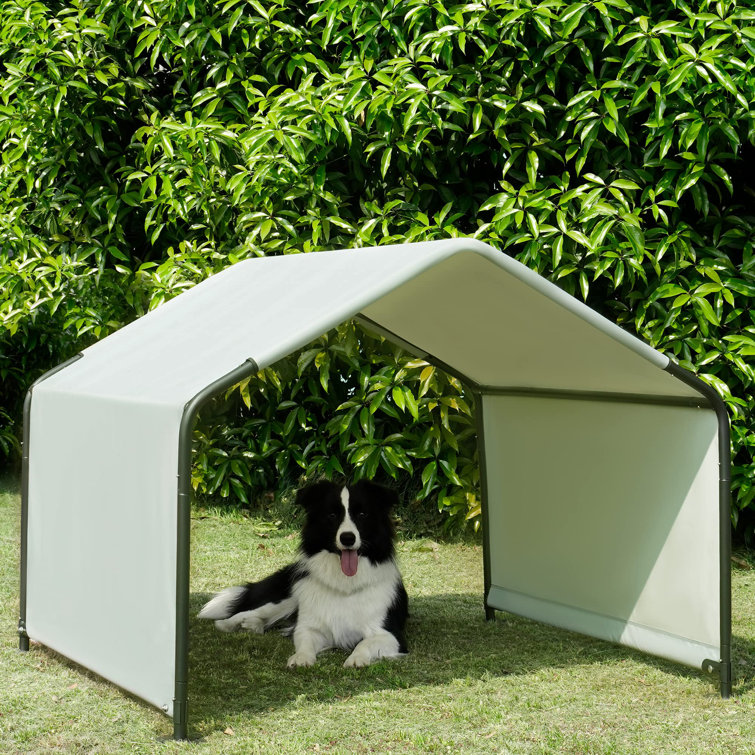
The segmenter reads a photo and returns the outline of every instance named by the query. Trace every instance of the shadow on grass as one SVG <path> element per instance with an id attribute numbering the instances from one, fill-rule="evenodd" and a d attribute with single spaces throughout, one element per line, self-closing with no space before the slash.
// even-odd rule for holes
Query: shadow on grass
<path id="1" fill-rule="evenodd" d="M 20 495 L 21 487 L 20 474 L 16 474 L 15 472 L 0 471 L 0 495 L 4 494 L 15 495 Z"/>
<path id="2" fill-rule="evenodd" d="M 341 665 L 348 654 L 344 651 L 328 651 L 320 655 L 314 668 L 288 670 L 285 663 L 293 650 L 292 640 L 274 632 L 261 636 L 246 633 L 222 634 L 209 621 L 191 620 L 190 693 L 190 727 L 211 730 L 230 715 L 242 713 L 252 716 L 292 705 L 305 698 L 308 703 L 326 703 L 345 700 L 363 694 L 431 685 L 445 685 L 457 679 L 478 679 L 529 674 L 545 668 L 557 669 L 617 663 L 633 658 L 679 678 L 708 680 L 715 695 L 718 680 L 699 671 L 602 641 L 507 614 L 498 614 L 495 621 L 486 621 L 479 596 L 467 593 L 413 597 L 407 631 L 410 653 L 405 659 L 381 662 L 365 669 L 344 669 Z M 755 644 L 738 638 L 735 648 L 749 659 L 748 669 L 735 688 L 740 695 L 755 682 Z M 193 617 L 209 595 L 192 595 Z M 746 670 L 740 665 L 736 669 L 741 678 Z"/>
<path id="3" fill-rule="evenodd" d="M 196 614 L 210 594 L 192 594 L 191 603 L 189 698 L 189 738 L 196 739 L 226 728 L 229 716 L 242 715 L 252 720 L 267 713 L 301 705 L 340 703 L 362 695 L 429 686 L 447 685 L 455 680 L 487 680 L 505 677 L 524 677 L 544 669 L 565 670 L 594 666 L 615 666 L 617 685 L 624 679 L 623 662 L 636 661 L 669 677 L 709 685 L 712 700 L 717 696 L 717 679 L 699 671 L 620 646 L 500 612 L 495 621 L 485 621 L 479 596 L 470 593 L 413 597 L 407 635 L 411 653 L 405 659 L 380 662 L 364 669 L 343 669 L 346 651 L 328 651 L 320 655 L 314 668 L 288 670 L 285 664 L 294 647 L 291 640 L 274 631 L 262 636 L 245 633 L 226 634 L 218 632 L 211 621 L 196 620 Z M 737 636 L 733 638 L 734 700 L 755 689 L 755 641 Z M 42 645 L 34 645 L 33 651 L 98 681 L 101 677 Z M 126 696 L 152 707 L 124 691 Z"/>
<path id="4" fill-rule="evenodd" d="M 734 698 L 755 690 L 755 642 L 741 637 L 735 634 L 732 638 L 732 661 L 733 689 L 732 693 Z"/>

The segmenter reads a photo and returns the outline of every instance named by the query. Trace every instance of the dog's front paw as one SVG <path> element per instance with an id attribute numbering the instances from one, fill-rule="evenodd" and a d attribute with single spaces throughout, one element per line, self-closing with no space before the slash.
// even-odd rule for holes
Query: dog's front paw
<path id="1" fill-rule="evenodd" d="M 309 653 L 304 651 L 298 651 L 288 658 L 287 666 L 288 668 L 299 667 L 308 667 L 314 665 L 317 656 L 313 653 Z"/>
<path id="2" fill-rule="evenodd" d="M 364 648 L 357 647 L 346 660 L 343 665 L 348 668 L 350 667 L 357 668 L 369 666 L 373 660 L 369 651 Z"/>

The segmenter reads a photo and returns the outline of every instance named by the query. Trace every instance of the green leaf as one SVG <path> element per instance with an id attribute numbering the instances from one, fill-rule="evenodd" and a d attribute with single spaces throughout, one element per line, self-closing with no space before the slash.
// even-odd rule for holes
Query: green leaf
<path id="1" fill-rule="evenodd" d="M 738 90 L 734 82 L 728 74 L 722 69 L 712 63 L 707 62 L 703 64 L 715 77 L 726 90 L 732 94 L 736 95 L 738 94 Z"/>
<path id="2" fill-rule="evenodd" d="M 404 396 L 406 407 L 409 411 L 415 421 L 418 420 L 419 416 L 418 404 L 411 390 L 407 387 L 405 387 L 403 393 L 404 391 Z"/>
<path id="3" fill-rule="evenodd" d="M 606 110 L 612 119 L 617 122 L 619 121 L 619 117 L 618 110 L 615 103 L 613 99 L 610 95 L 603 93 L 603 100 Z"/>
<path id="4" fill-rule="evenodd" d="M 430 493 L 437 479 L 437 466 L 435 461 L 430 461 L 424 468 L 421 475 L 421 480 L 423 485 L 422 496 L 425 497 Z"/>
<path id="5" fill-rule="evenodd" d="M 717 317 L 713 308 L 709 302 L 705 298 L 694 296 L 692 300 L 695 307 L 700 310 L 706 320 L 716 326 L 720 324 L 718 317 Z"/>
<path id="6" fill-rule="evenodd" d="M 391 161 L 392 153 L 393 149 L 390 147 L 383 151 L 380 168 L 381 170 L 381 175 L 385 178 L 387 174 Z"/>
<path id="7" fill-rule="evenodd" d="M 361 411 L 359 417 L 360 426 L 363 432 L 367 437 L 371 437 L 373 433 L 374 427 L 372 416 L 368 408 L 364 407 Z"/>
<path id="8" fill-rule="evenodd" d="M 533 150 L 529 150 L 527 153 L 527 174 L 529 183 L 534 186 L 537 181 L 537 172 L 539 164 L 539 158 L 537 153 Z"/>
<path id="9" fill-rule="evenodd" d="M 374 414 L 376 411 L 382 404 L 389 390 L 389 386 L 386 386 L 375 394 L 369 405 L 369 410 L 371 414 Z"/>
<path id="10" fill-rule="evenodd" d="M 404 391 L 402 387 L 397 385 L 392 388 L 392 392 L 391 394 L 395 405 L 402 411 L 405 409 L 406 405 L 405 395 Z"/>
<path id="11" fill-rule="evenodd" d="M 645 240 L 644 235 L 641 229 L 635 225 L 628 223 L 624 223 L 623 226 L 624 231 L 627 238 L 631 244 L 634 251 L 638 256 L 642 255 L 644 253 L 645 245 Z"/>
<path id="12" fill-rule="evenodd" d="M 566 234 L 571 238 L 576 241 L 583 246 L 590 248 L 590 242 L 588 238 L 580 231 L 572 229 L 569 229 Z"/>
<path id="13" fill-rule="evenodd" d="M 676 284 L 668 283 L 657 288 L 654 294 L 654 298 L 667 298 L 673 296 L 677 296 L 680 294 L 684 294 L 687 292 L 682 287 Z"/>
<path id="14" fill-rule="evenodd" d="M 559 265 L 562 258 L 563 250 L 563 235 L 559 235 L 556 239 L 553 244 L 552 251 L 552 264 L 554 269 L 557 269 Z"/>
<path id="15" fill-rule="evenodd" d="M 479 131 L 482 121 L 483 111 L 481 103 L 478 102 L 475 106 L 473 110 L 472 117 L 472 127 L 473 133 Z"/>
<path id="16" fill-rule="evenodd" d="M 722 180 L 731 194 L 733 194 L 734 190 L 733 185 L 731 178 L 728 173 L 724 168 L 717 164 L 711 163 L 710 167 L 713 172 Z"/>
<path id="17" fill-rule="evenodd" d="M 674 92 L 682 86 L 685 82 L 690 73 L 695 66 L 695 61 L 686 61 L 675 68 L 665 84 L 663 89 L 665 94 L 668 95 Z"/>
<path id="18" fill-rule="evenodd" d="M 630 190 L 639 190 L 640 186 L 636 182 L 624 179 L 617 179 L 612 182 L 611 186 L 621 189 Z"/>

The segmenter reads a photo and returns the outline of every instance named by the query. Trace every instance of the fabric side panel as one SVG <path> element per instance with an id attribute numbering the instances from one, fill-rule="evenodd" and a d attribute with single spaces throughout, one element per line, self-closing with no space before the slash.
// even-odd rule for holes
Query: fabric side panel
<path id="1" fill-rule="evenodd" d="M 529 397 L 485 396 L 484 405 L 492 586 L 537 600 L 570 607 L 713 648 L 720 648 L 720 580 L 717 427 L 715 412 L 704 409 Z"/>
<path id="2" fill-rule="evenodd" d="M 31 413 L 29 496 L 27 624 L 29 636 L 171 714 L 174 679 L 176 580 L 176 498 L 177 430 L 181 413 L 165 407 L 46 391 L 44 382 L 34 392 Z"/>

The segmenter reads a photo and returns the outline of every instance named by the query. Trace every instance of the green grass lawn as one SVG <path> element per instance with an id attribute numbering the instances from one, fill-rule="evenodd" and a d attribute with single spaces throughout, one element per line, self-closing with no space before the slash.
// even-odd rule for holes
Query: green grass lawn
<path id="1" fill-rule="evenodd" d="M 263 636 L 217 634 L 210 622 L 194 621 L 191 628 L 190 687 L 190 742 L 172 742 L 172 722 L 159 712 L 38 645 L 27 654 L 17 651 L 19 497 L 15 488 L 6 484 L 0 490 L 0 753 L 280 753 L 328 752 L 655 753 L 755 753 L 755 573 L 742 558 L 734 571 L 734 698 L 722 702 L 713 680 L 701 673 L 629 650 L 508 615 L 485 623 L 482 607 L 482 551 L 474 542 L 436 544 L 426 540 L 403 540 L 397 548 L 411 601 L 410 656 L 363 669 L 342 669 L 345 652 L 327 652 L 313 669 L 285 669 L 292 642 L 274 633 Z M 194 518 L 192 552 L 192 614 L 217 587 L 261 576 L 291 559 L 296 549 L 295 531 L 261 520 L 210 514 Z"/>

